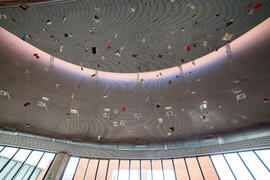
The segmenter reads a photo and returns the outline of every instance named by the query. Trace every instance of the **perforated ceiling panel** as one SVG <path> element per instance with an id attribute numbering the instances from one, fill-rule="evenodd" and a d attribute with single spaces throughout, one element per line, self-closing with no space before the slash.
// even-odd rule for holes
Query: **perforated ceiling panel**
<path id="1" fill-rule="evenodd" d="M 239 39 L 230 44 L 232 55 L 232 63 L 224 47 L 217 51 L 192 63 L 188 63 L 179 68 L 175 67 L 171 69 L 151 73 L 129 74 L 119 74 L 99 72 L 70 64 L 55 58 L 52 64 L 51 56 L 37 49 L 17 38 L 3 29 L 0 29 L 0 52 L 1 56 L 0 67 L 0 89 L 8 92 L 9 96 L 0 96 L 0 126 L 13 128 L 20 131 L 58 138 L 62 138 L 77 141 L 106 143 L 133 144 L 163 143 L 172 140 L 187 139 L 237 130 L 241 128 L 249 127 L 255 124 L 269 122 L 270 113 L 269 108 L 269 62 L 270 30 L 269 32 L 270 18 L 261 25 Z M 246 98 L 237 100 L 236 95 L 241 94 L 235 88 L 245 94 Z M 46 107 L 38 106 L 39 101 L 46 102 Z M 110 109 L 110 118 L 103 116 Z M 72 114 L 71 109 L 77 110 L 78 114 Z M 41 98 L 46 97 L 51 100 L 46 101 Z M 91 77 L 95 72 L 97 76 Z M 117 127 L 113 126 L 116 121 Z M 203 105 L 201 110 L 199 105 Z"/>
<path id="2" fill-rule="evenodd" d="M 179 64 L 193 60 L 209 53 L 221 47 L 226 43 L 235 39 L 260 23 L 270 15 L 270 0 L 258 0 L 192 0 L 190 1 L 178 0 L 76 0 L 74 1 L 61 1 L 33 4 L 29 4 L 30 9 L 24 10 L 19 7 L 1 7 L 0 12 L 6 14 L 7 20 L 1 20 L 0 25 L 9 31 L 21 38 L 25 35 L 31 36 L 31 39 L 26 37 L 26 41 L 46 52 L 69 62 L 94 69 L 112 72 L 125 72 L 125 73 L 150 71 L 163 69 L 175 66 Z M 225 33 L 233 34 L 232 39 L 226 41 L 222 40 Z M 63 52 L 60 52 L 60 47 L 63 42 Z M 96 54 L 92 54 L 92 48 L 95 48 Z M 255 5 L 262 3 L 261 7 Z"/>

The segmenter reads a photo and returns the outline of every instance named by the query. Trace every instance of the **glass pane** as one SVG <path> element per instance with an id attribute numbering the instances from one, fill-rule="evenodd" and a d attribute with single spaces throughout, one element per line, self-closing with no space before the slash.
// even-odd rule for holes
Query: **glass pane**
<path id="1" fill-rule="evenodd" d="M 36 166 L 38 162 L 43 154 L 43 152 L 37 151 L 33 151 L 29 157 L 26 161 L 25 164 L 27 164 L 31 166 Z"/>
<path id="2" fill-rule="evenodd" d="M 81 158 L 79 162 L 79 164 L 76 171 L 74 178 L 74 180 L 79 180 L 84 179 L 84 178 L 86 171 L 88 165 L 89 159 Z"/>
<path id="3" fill-rule="evenodd" d="M 23 180 L 28 180 L 28 178 L 29 178 L 31 174 L 34 169 L 34 167 L 31 167 L 27 165 L 29 167 L 27 171 L 27 172 L 23 178 Z"/>
<path id="4" fill-rule="evenodd" d="M 202 157 L 198 157 L 198 160 L 200 164 L 204 177 L 204 178 L 208 180 L 208 179 L 211 180 L 218 180 L 218 176 L 217 175 L 210 159 L 209 156 L 206 156 Z"/>
<path id="5" fill-rule="evenodd" d="M 31 152 L 30 150 L 20 149 L 15 155 L 12 159 L 0 174 L 0 179 L 4 179 L 4 177 L 8 179 L 11 179 L 13 176 L 21 166 L 22 164 L 26 159 L 30 153 Z M 13 169 L 10 169 L 11 168 Z M 8 177 L 5 177 L 6 176 Z"/>
<path id="6" fill-rule="evenodd" d="M 41 180 L 42 180 L 46 173 L 55 156 L 55 154 L 53 153 L 45 153 L 42 158 L 30 179 L 31 180 L 36 180 L 34 179 Z"/>
<path id="7" fill-rule="evenodd" d="M 186 159 L 187 169 L 188 169 L 191 180 L 201 180 L 203 179 L 200 168 L 199 166 L 196 158 L 186 158 L 185 161 Z"/>
<path id="8" fill-rule="evenodd" d="M 255 151 L 260 158 L 269 169 L 270 169 L 270 150 L 257 150 L 259 151 Z"/>
<path id="9" fill-rule="evenodd" d="M 164 160 L 162 161 L 163 165 L 163 168 L 165 180 L 175 180 L 175 174 L 174 169 L 171 158 L 170 160 Z"/>
<path id="10" fill-rule="evenodd" d="M 13 148 L 7 147 L 0 153 L 0 170 L 2 169 L 12 156 L 16 153 L 18 149 L 17 148 Z"/>
<path id="11" fill-rule="evenodd" d="M 66 167 L 62 180 L 72 180 L 74 174 L 78 163 L 79 162 L 79 158 L 77 157 L 70 157 L 69 161 Z"/>
<path id="12" fill-rule="evenodd" d="M 118 180 L 127 180 L 129 177 L 129 160 L 120 160 L 120 162 L 119 175 Z"/>
<path id="13" fill-rule="evenodd" d="M 19 148 L 15 148 L 7 147 L 0 153 L 0 157 L 4 157 L 9 159 L 10 158 L 13 156 L 18 149 Z"/>
<path id="14" fill-rule="evenodd" d="M 98 160 L 92 159 L 90 159 L 89 163 L 85 177 L 85 179 L 90 179 L 88 180 L 92 179 L 95 179 L 95 177 L 97 169 L 98 164 Z"/>
<path id="15" fill-rule="evenodd" d="M 10 170 L 11 172 L 14 167 L 15 169 L 15 167 L 18 163 L 15 161 L 11 160 L 3 170 L 0 174 L 0 179 L 4 179 L 4 177 L 10 173 Z"/>
<path id="16" fill-rule="evenodd" d="M 96 180 L 105 180 L 106 178 L 106 174 L 107 170 L 108 160 L 100 160 L 97 174 Z"/>
<path id="17" fill-rule="evenodd" d="M 30 155 L 26 161 L 24 166 L 20 171 L 18 174 L 18 177 L 17 175 L 16 180 L 20 180 L 22 178 L 19 178 L 24 176 L 26 172 L 24 172 L 27 168 L 28 170 L 29 165 L 31 167 L 35 167 L 42 156 L 43 154 L 43 152 L 37 151 L 33 151 Z"/>
<path id="18" fill-rule="evenodd" d="M 140 180 L 140 161 L 138 160 L 131 160 L 130 169 L 130 180 Z"/>
<path id="19" fill-rule="evenodd" d="M 6 180 L 11 180 L 12 178 L 16 173 L 19 169 L 21 167 L 22 163 L 18 163 L 10 170 L 12 171 L 9 171 L 6 175 L 6 177 L 2 178 Z"/>
<path id="20" fill-rule="evenodd" d="M 163 180 L 163 173 L 162 169 L 161 160 L 152 160 L 152 169 L 153 179 L 156 180 Z"/>
<path id="21" fill-rule="evenodd" d="M 248 152 L 243 152 L 239 153 L 241 157 L 245 163 L 248 167 L 251 172 L 256 179 L 261 180 L 270 179 L 270 173 L 260 161 L 254 153 L 255 152 L 250 151 Z"/>
<path id="22" fill-rule="evenodd" d="M 0 152 L 4 147 L 5 146 L 0 146 Z"/>
<path id="23" fill-rule="evenodd" d="M 16 154 L 13 159 L 14 160 L 20 162 L 24 162 L 27 157 L 31 152 L 31 150 L 21 149 L 16 153 Z"/>
<path id="24" fill-rule="evenodd" d="M 233 180 L 235 179 L 225 160 L 223 156 L 221 155 L 215 155 L 211 156 L 213 163 L 218 173 L 221 180 Z"/>
<path id="25" fill-rule="evenodd" d="M 237 153 L 232 153 L 230 154 L 224 154 L 225 157 L 228 163 L 237 179 L 250 180 L 254 179 L 252 177 L 245 166 L 240 158 Z"/>
<path id="26" fill-rule="evenodd" d="M 119 160 L 110 160 L 108 169 L 107 180 L 117 180 L 118 178 L 117 179 L 118 175 L 118 170 Z"/>
<path id="27" fill-rule="evenodd" d="M 141 160 L 141 180 L 152 180 L 151 165 L 151 164 L 150 160 Z"/>
<path id="28" fill-rule="evenodd" d="M 187 170 L 184 159 L 175 159 L 173 160 L 174 162 L 175 169 L 177 180 L 189 180 L 189 176 Z"/>
<path id="29" fill-rule="evenodd" d="M 35 179 L 39 180 L 43 180 L 42 179 L 44 175 L 41 177 L 40 178 L 41 172 L 41 170 L 39 169 L 35 169 L 32 175 L 31 176 L 30 180 L 37 180 Z"/>
<path id="30" fill-rule="evenodd" d="M 21 168 L 20 172 L 16 175 L 15 179 L 18 180 L 22 180 L 26 175 L 26 174 L 30 167 L 29 165 L 24 164 Z"/>

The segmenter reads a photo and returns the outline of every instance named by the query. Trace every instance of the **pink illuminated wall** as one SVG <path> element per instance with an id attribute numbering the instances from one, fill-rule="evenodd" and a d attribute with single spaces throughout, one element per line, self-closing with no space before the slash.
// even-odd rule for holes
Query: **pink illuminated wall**
<path id="1" fill-rule="evenodd" d="M 117 73 L 98 71 L 84 67 L 82 71 L 80 66 L 55 58 L 54 61 L 54 69 L 61 71 L 65 71 L 68 73 L 80 73 L 85 76 L 89 78 L 92 74 L 96 74 L 99 80 L 106 79 L 113 80 L 128 81 L 132 81 L 137 82 L 139 76 L 139 79 L 150 80 L 156 79 L 156 75 L 159 73 L 162 73 L 162 78 L 166 77 L 173 76 L 180 74 L 180 67 L 174 67 L 157 71 L 138 73 Z M 23 41 L 19 38 L 0 27 L 0 48 L 4 48 L 5 50 L 10 52 L 14 56 L 20 57 L 20 61 L 22 61 L 26 63 L 30 63 L 33 59 L 33 54 L 37 53 L 40 57 L 39 63 L 41 63 L 45 66 L 50 66 L 50 60 L 51 56 L 44 52 Z M 246 48 L 253 44 L 264 41 L 265 37 L 270 37 L 270 18 L 269 18 L 247 33 L 230 43 L 233 55 L 234 54 L 245 51 Z M 195 65 L 191 62 L 186 63 L 182 65 L 182 72 L 185 73 L 198 70 L 208 66 L 216 62 L 227 60 L 226 48 L 224 46 L 218 50 L 198 59 L 194 60 Z"/>

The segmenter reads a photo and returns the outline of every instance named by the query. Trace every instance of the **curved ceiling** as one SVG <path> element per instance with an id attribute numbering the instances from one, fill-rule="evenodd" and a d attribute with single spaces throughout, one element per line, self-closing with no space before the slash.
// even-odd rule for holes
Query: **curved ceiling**
<path id="1" fill-rule="evenodd" d="M 5 15 L 0 21 L 0 25 L 12 33 L 25 40 L 34 46 L 54 56 L 75 64 L 93 69 L 97 69 L 102 71 L 127 73 L 159 70 L 176 66 L 193 60 L 209 53 L 221 47 L 226 43 L 237 38 L 269 17 L 270 11 L 270 4 L 269 0 L 262 0 L 258 2 L 257 0 L 225 0 L 206 0 L 202 1 L 196 0 L 189 1 L 171 0 L 150 0 L 146 1 L 138 0 L 76 0 L 74 1 L 55 1 L 43 3 L 29 4 L 29 8 L 13 7 L 0 7 L 0 13 Z M 227 33 L 233 35 L 232 39 L 222 40 L 223 36 Z M 96 54 L 93 54 L 92 48 L 95 48 Z M 61 43 L 64 51 L 60 52 Z M 261 8 L 258 4 L 262 4 Z"/>
<path id="2" fill-rule="evenodd" d="M 270 19 L 267 19 L 264 23 L 231 43 L 232 57 L 228 56 L 226 47 L 184 65 L 160 71 L 129 74 L 103 72 L 85 68 L 55 58 L 23 41 L 2 28 L 0 30 L 0 89 L 9 93 L 5 96 L 0 96 L 0 126 L 12 128 L 21 131 L 58 138 L 89 142 L 142 144 L 164 142 L 199 137 L 238 130 L 240 128 L 246 128 L 258 123 L 269 122 L 270 113 L 269 108 L 269 100 L 270 78 L 269 69 L 270 65 L 268 59 L 270 55 L 269 49 L 270 45 Z M 240 91 L 248 97 L 237 101 L 236 96 Z M 206 109 L 200 110 L 200 106 L 204 103 L 208 105 Z M 47 103 L 44 107 L 38 106 L 39 101 Z M 79 110 L 77 114 L 72 114 L 71 109 Z M 105 113 L 110 113 L 110 118 L 104 117 Z M 141 118 L 135 118 L 135 114 L 141 114 Z M 174 113 L 167 117 L 169 111 Z M 116 121 L 117 127 L 113 126 Z"/>

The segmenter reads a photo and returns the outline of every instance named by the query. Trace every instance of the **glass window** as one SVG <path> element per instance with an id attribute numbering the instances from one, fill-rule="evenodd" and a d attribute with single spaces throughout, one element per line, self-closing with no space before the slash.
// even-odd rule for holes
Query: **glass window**
<path id="1" fill-rule="evenodd" d="M 109 163 L 107 178 L 107 180 L 117 180 L 118 178 L 118 172 L 119 160 L 110 160 Z"/>
<path id="2" fill-rule="evenodd" d="M 30 167 L 35 167 L 44 153 L 44 152 L 37 151 L 33 151 L 28 158 L 20 171 L 17 175 L 16 178 L 16 180 L 20 180 L 24 178 L 21 177 L 24 177 L 27 172 L 27 171 L 29 168 Z"/>
<path id="3" fill-rule="evenodd" d="M 258 150 L 254 152 L 256 152 L 256 153 L 259 157 L 264 163 L 268 168 L 269 170 L 270 168 L 270 150 Z"/>
<path id="4" fill-rule="evenodd" d="M 33 151 L 26 161 L 25 163 L 31 166 L 36 166 L 37 164 L 44 152 L 38 151 Z"/>
<path id="5" fill-rule="evenodd" d="M 12 162 L 11 160 L 0 174 L 0 179 L 10 179 L 14 176 L 17 171 L 21 166 L 22 164 L 26 159 L 30 153 L 31 152 L 30 150 L 20 149 L 15 155 L 12 159 Z"/>
<path id="6" fill-rule="evenodd" d="M 18 148 L 5 147 L 0 154 L 0 170 L 1 170 L 13 155 L 17 152 Z"/>
<path id="7" fill-rule="evenodd" d="M 85 175 L 85 179 L 90 179 L 88 180 L 92 179 L 95 179 L 97 169 L 99 160 L 94 159 L 90 159 L 87 170 Z"/>
<path id="8" fill-rule="evenodd" d="M 238 155 L 237 153 L 231 153 L 229 154 L 224 154 L 225 157 L 228 163 L 237 179 L 250 180 L 252 180 L 253 179 L 249 172 Z"/>
<path id="9" fill-rule="evenodd" d="M 175 174 L 172 160 L 170 159 L 168 160 L 162 160 L 163 165 L 163 169 L 165 180 L 175 180 Z"/>
<path id="10" fill-rule="evenodd" d="M 53 153 L 45 153 L 40 161 L 37 166 L 37 168 L 36 168 L 31 176 L 30 180 L 34 180 L 36 179 L 38 180 L 42 180 L 46 173 L 53 160 L 55 156 L 55 154 Z"/>
<path id="11" fill-rule="evenodd" d="M 42 180 L 42 179 L 44 175 L 47 170 L 43 173 L 43 176 L 39 177 L 39 176 L 41 172 L 41 167 L 36 167 L 39 162 L 42 163 L 40 158 L 45 157 L 42 159 L 50 159 L 50 163 L 51 162 L 55 155 L 54 153 L 46 153 L 38 151 L 34 151 L 26 149 L 21 149 L 10 147 L 6 147 L 0 146 L 0 169 L 2 169 L 0 175 L 0 179 L 11 180 L 29 180 L 27 179 L 34 180 Z M 42 164 L 48 167 L 44 160 Z"/>
<path id="12" fill-rule="evenodd" d="M 138 160 L 131 160 L 130 169 L 130 180 L 140 180 L 140 161 Z"/>
<path id="13" fill-rule="evenodd" d="M 239 153 L 239 154 L 251 172 L 256 179 L 261 180 L 270 179 L 270 173 L 261 162 L 254 153 L 255 152 L 250 151 L 248 152 L 243 152 Z"/>
<path id="14" fill-rule="evenodd" d="M 0 154 L 0 157 L 4 157 L 9 159 L 10 158 L 17 152 L 18 148 L 6 147 L 5 148 Z"/>
<path id="15" fill-rule="evenodd" d="M 108 160 L 100 160 L 97 174 L 96 180 L 104 180 L 106 179 L 106 175 L 108 163 Z"/>
<path id="16" fill-rule="evenodd" d="M 0 179 L 4 179 L 12 170 L 12 169 L 16 168 L 20 168 L 18 167 L 22 164 L 20 162 L 19 164 L 15 161 L 11 160 L 6 166 L 0 174 Z"/>
<path id="17" fill-rule="evenodd" d="M 79 180 L 84 179 L 84 178 L 87 168 L 89 161 L 89 159 L 81 158 L 79 162 L 79 164 L 76 171 L 74 178 L 74 180 Z"/>
<path id="18" fill-rule="evenodd" d="M 68 164 L 67 163 L 66 169 L 63 176 L 62 180 L 72 180 L 74 174 L 78 163 L 79 162 L 79 158 L 77 157 L 70 157 Z"/>
<path id="19" fill-rule="evenodd" d="M 189 180 L 189 177 L 187 169 L 185 164 L 185 160 L 183 158 L 181 159 L 175 159 L 173 160 L 174 162 L 175 169 L 177 180 Z"/>
<path id="20" fill-rule="evenodd" d="M 206 156 L 202 157 L 198 157 L 198 160 L 200 165 L 205 179 L 214 180 L 218 180 L 218 177 L 213 166 L 209 156 Z"/>
<path id="21" fill-rule="evenodd" d="M 162 169 L 161 160 L 152 160 L 152 171 L 153 179 L 156 180 L 163 180 L 163 173 Z"/>
<path id="22" fill-rule="evenodd" d="M 4 148 L 4 146 L 0 146 L 0 153 Z"/>
<path id="23" fill-rule="evenodd" d="M 14 160 L 20 162 L 24 162 L 25 160 L 31 152 L 31 150 L 21 149 L 16 153 L 16 154 L 13 159 Z"/>
<path id="24" fill-rule="evenodd" d="M 127 180 L 129 177 L 129 160 L 120 160 L 120 162 L 119 175 L 118 180 Z"/>
<path id="25" fill-rule="evenodd" d="M 21 168 L 19 172 L 15 177 L 16 180 L 23 180 L 31 166 L 24 164 Z M 32 168 L 34 168 L 33 166 Z"/>
<path id="26" fill-rule="evenodd" d="M 141 160 L 141 180 L 152 180 L 151 164 L 151 161 L 149 160 Z"/>
<path id="27" fill-rule="evenodd" d="M 235 179 L 225 160 L 223 156 L 224 155 L 215 155 L 211 156 L 211 158 L 216 169 L 221 180 L 233 180 Z"/>
<path id="28" fill-rule="evenodd" d="M 43 178 L 45 174 L 42 175 L 42 173 L 40 169 L 35 169 L 32 175 L 31 176 L 30 180 L 43 180 Z"/>
<path id="29" fill-rule="evenodd" d="M 193 158 L 186 158 L 185 161 L 186 159 L 187 168 L 189 172 L 190 178 L 192 180 L 201 180 L 203 179 L 199 165 L 196 158 L 195 157 Z"/>
<path id="30" fill-rule="evenodd" d="M 28 165 L 25 165 L 25 167 L 27 167 L 26 173 L 25 173 L 24 177 L 21 178 L 21 180 L 28 180 L 28 179 L 33 171 L 34 169 L 35 168 Z"/>
<path id="31" fill-rule="evenodd" d="M 12 178 L 16 173 L 19 169 L 21 167 L 22 163 L 20 163 L 16 162 L 16 165 L 11 168 L 3 178 L 1 176 L 1 179 L 9 180 L 13 179 Z"/>

